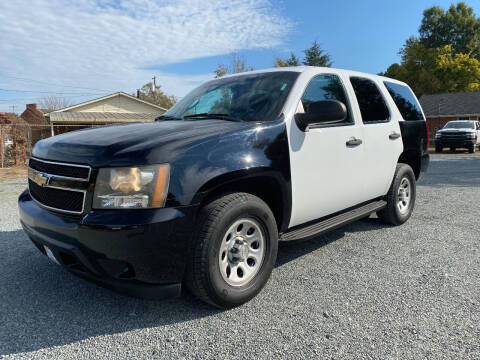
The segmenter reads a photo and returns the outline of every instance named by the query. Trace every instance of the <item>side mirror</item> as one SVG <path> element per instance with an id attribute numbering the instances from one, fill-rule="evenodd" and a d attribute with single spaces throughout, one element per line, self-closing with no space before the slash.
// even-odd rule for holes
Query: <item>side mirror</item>
<path id="1" fill-rule="evenodd" d="M 336 100 L 322 100 L 310 104 L 306 113 L 299 113 L 295 114 L 295 120 L 298 127 L 305 132 L 308 126 L 314 124 L 333 124 L 341 122 L 345 120 L 347 116 L 347 109 L 344 103 Z"/>

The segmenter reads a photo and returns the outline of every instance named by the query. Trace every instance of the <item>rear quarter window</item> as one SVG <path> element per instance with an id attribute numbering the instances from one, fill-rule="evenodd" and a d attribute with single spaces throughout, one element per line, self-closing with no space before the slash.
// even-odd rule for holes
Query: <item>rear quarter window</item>
<path id="1" fill-rule="evenodd" d="M 406 86 L 399 84 L 385 81 L 384 84 L 402 116 L 404 120 L 409 121 L 421 120 L 425 120 L 425 119 L 422 113 L 421 108 L 412 91 Z"/>

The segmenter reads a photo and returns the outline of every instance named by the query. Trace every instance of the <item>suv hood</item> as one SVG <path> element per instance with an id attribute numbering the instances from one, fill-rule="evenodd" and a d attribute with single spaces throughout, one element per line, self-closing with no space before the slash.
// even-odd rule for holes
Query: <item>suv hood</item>
<path id="1" fill-rule="evenodd" d="M 460 128 L 458 129 L 444 129 L 437 131 L 437 133 L 444 134 L 453 134 L 470 133 L 475 133 L 475 131 L 474 129 L 466 128 Z"/>
<path id="2" fill-rule="evenodd" d="M 150 123 L 139 123 L 118 125 L 87 129 L 71 132 L 42 140 L 37 143 L 33 150 L 33 156 L 42 159 L 63 162 L 69 162 L 89 165 L 93 167 L 125 166 L 172 162 L 182 154 L 185 150 L 201 143 L 212 137 L 245 128 L 250 128 L 256 124 L 245 122 L 233 122 L 221 120 L 196 120 L 192 121 L 161 121 Z"/>

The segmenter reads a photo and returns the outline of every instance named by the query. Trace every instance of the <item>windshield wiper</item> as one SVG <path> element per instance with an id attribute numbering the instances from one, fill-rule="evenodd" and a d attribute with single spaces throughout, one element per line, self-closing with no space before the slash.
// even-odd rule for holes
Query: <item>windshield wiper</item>
<path id="1" fill-rule="evenodd" d="M 168 115 L 162 115 L 155 118 L 155 121 L 166 120 L 182 120 L 182 118 Z"/>
<path id="2" fill-rule="evenodd" d="M 184 116 L 184 119 L 191 119 L 195 118 L 204 119 L 220 119 L 230 121 L 244 121 L 244 120 L 237 118 L 229 116 L 229 114 L 213 113 L 199 113 L 197 114 L 193 114 Z"/>

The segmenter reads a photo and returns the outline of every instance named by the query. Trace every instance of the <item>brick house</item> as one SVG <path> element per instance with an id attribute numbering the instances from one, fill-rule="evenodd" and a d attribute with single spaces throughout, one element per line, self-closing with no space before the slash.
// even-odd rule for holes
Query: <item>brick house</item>
<path id="1" fill-rule="evenodd" d="M 462 93 L 450 93 L 426 95 L 421 96 L 419 100 L 426 116 L 430 131 L 430 135 L 433 137 L 437 130 L 441 129 L 448 121 L 457 120 L 480 120 L 480 92 L 464 92 Z"/>
<path id="2" fill-rule="evenodd" d="M 37 104 L 27 104 L 25 110 L 20 116 L 26 123 L 30 125 L 31 133 L 31 142 L 33 146 L 37 141 L 50 136 L 50 126 L 42 110 L 38 108 Z"/>

